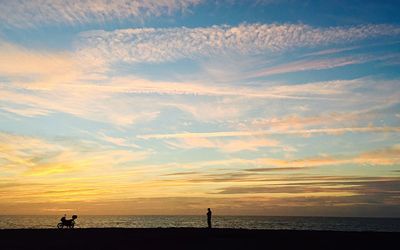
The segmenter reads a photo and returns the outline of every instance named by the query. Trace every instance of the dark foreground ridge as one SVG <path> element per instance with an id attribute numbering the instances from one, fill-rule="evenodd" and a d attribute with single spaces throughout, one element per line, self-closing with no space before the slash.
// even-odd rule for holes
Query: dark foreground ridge
<path id="1" fill-rule="evenodd" d="M 72 230 L 44 229 L 14 229 L 0 230 L 0 248 L 5 250 L 12 249 L 342 249 L 384 249 L 388 247 L 398 245 L 399 233 L 367 232 L 348 232 L 314 231 L 266 230 L 222 229 L 176 228 L 121 229 L 117 228 L 107 228 L 103 229 L 76 229 Z"/>

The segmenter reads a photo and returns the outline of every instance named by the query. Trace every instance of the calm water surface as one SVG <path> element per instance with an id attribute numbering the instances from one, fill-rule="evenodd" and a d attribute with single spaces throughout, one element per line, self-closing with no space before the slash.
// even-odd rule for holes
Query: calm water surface
<path id="1" fill-rule="evenodd" d="M 400 232 L 400 218 L 346 218 L 324 217 L 274 217 L 252 216 L 213 216 L 213 226 L 219 228 L 267 229 L 316 230 L 357 231 L 375 231 Z M 146 228 L 169 227 L 205 227 L 206 223 L 205 216 L 79 216 L 75 227 L 82 228 Z M 31 228 L 55 228 L 61 216 L 0 216 L 0 229 Z"/>

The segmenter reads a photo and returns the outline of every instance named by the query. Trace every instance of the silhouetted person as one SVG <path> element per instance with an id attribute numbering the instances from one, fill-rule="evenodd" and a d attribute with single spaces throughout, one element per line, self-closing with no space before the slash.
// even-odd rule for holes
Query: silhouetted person
<path id="1" fill-rule="evenodd" d="M 66 214 L 63 214 L 65 215 L 61 218 L 61 222 L 63 222 L 63 224 L 66 220 Z"/>
<path id="2" fill-rule="evenodd" d="M 212 213 L 210 208 L 208 208 L 207 216 L 207 220 L 208 228 L 211 228 L 212 226 L 211 221 Z"/>

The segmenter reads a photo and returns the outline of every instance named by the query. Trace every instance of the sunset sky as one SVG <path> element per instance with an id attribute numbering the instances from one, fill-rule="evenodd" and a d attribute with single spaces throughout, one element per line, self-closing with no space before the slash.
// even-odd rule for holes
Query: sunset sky
<path id="1" fill-rule="evenodd" d="M 258 215 L 376 216 L 400 216 L 400 5 L 398 1 L 292 0 L 155 0 L 0 0 L 0 214 L 204 214 L 207 207 L 211 207 L 215 214 Z"/>

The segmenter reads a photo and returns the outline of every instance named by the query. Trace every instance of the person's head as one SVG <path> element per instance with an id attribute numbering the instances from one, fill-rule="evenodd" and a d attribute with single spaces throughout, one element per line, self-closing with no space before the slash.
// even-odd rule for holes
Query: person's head
<path id="1" fill-rule="evenodd" d="M 209 209 L 208 207 L 208 211 L 211 211 L 210 207 Z"/>
<path id="2" fill-rule="evenodd" d="M 64 218 L 65 217 L 68 215 L 64 214 Z"/>

